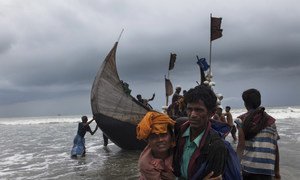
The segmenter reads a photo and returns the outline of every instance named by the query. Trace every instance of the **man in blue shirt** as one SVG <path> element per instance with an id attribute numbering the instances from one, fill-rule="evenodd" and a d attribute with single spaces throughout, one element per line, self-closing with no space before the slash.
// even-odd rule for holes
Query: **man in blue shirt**
<path id="1" fill-rule="evenodd" d="M 203 84 L 191 89 L 185 94 L 184 99 L 187 104 L 187 108 L 188 120 L 179 127 L 177 137 L 176 148 L 175 148 L 173 164 L 174 168 L 174 175 L 183 179 L 207 179 L 211 178 L 216 179 L 222 179 L 222 175 L 224 171 L 228 153 L 224 143 L 219 133 L 212 128 L 214 122 L 210 120 L 216 111 L 217 103 L 217 98 L 214 92 L 208 87 Z M 231 131 L 229 127 L 227 131 Z"/>

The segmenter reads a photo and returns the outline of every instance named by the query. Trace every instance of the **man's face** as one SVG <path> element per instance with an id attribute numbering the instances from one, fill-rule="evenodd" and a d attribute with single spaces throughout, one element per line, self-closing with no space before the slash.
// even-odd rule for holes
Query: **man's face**
<path id="1" fill-rule="evenodd" d="M 199 102 L 192 103 L 188 103 L 187 106 L 187 113 L 189 118 L 190 126 L 193 129 L 200 129 L 206 126 L 208 121 L 211 116 L 211 113 L 209 113 L 205 105 L 202 100 L 197 101 Z"/>
<path id="2" fill-rule="evenodd" d="M 166 133 L 156 134 L 153 133 L 149 135 L 148 139 L 148 143 L 151 149 L 152 149 L 152 153 L 155 155 L 156 154 L 160 154 L 168 152 L 172 145 L 172 138 L 170 132 Z"/>
<path id="3" fill-rule="evenodd" d="M 222 115 L 222 108 L 218 108 L 217 107 L 216 112 L 218 115 Z"/>

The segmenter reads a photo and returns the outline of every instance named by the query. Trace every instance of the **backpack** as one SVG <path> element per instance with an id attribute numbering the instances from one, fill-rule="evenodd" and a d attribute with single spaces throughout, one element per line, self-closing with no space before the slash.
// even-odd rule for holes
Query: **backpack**
<path id="1" fill-rule="evenodd" d="M 240 180 L 242 179 L 241 172 L 241 167 L 240 162 L 237 155 L 235 151 L 229 142 L 225 140 L 225 138 L 231 130 L 232 127 L 231 127 L 226 124 L 215 121 L 211 121 L 212 123 L 212 127 L 221 137 L 222 141 L 223 141 L 228 152 L 228 158 L 226 163 L 225 166 L 223 177 L 223 179 L 232 180 Z"/>
<path id="2" fill-rule="evenodd" d="M 239 160 L 237 155 L 235 151 L 229 142 L 225 140 L 226 135 L 230 132 L 230 128 L 223 123 L 220 123 L 215 121 L 211 121 L 212 123 L 212 128 L 216 133 L 212 137 L 212 141 L 214 141 L 218 139 L 222 140 L 227 150 L 227 156 L 228 154 L 227 160 L 225 164 L 224 172 L 222 176 L 222 180 L 242 180 L 241 169 L 240 161 Z M 206 170 L 207 163 L 203 163 L 199 169 L 198 168 L 196 175 L 193 177 L 199 177 L 199 175 L 205 173 L 205 168 Z M 216 136 L 220 137 L 222 138 L 217 138 Z M 194 178 L 192 179 L 196 179 L 198 178 Z"/>
<path id="3" fill-rule="evenodd" d="M 241 168 L 239 160 L 237 155 L 235 151 L 232 147 L 230 143 L 224 139 L 223 140 L 223 141 L 227 150 L 228 150 L 228 156 L 229 156 L 226 163 L 224 172 L 223 177 L 224 180 L 240 180 L 242 179 L 241 172 Z"/>

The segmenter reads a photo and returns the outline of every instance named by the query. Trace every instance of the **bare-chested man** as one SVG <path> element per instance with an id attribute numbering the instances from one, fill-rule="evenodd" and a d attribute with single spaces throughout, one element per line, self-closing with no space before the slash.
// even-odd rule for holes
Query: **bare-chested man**
<path id="1" fill-rule="evenodd" d="M 235 142 L 237 141 L 236 132 L 236 128 L 233 122 L 233 120 L 231 112 L 230 113 L 231 108 L 230 106 L 226 106 L 225 111 L 225 113 L 223 114 L 226 119 L 227 123 L 228 124 L 232 127 L 231 130 L 231 134 L 234 141 Z"/>

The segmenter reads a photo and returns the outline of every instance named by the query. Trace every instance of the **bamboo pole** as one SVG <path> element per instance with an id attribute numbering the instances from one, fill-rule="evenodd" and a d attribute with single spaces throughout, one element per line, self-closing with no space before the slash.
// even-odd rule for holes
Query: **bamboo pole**
<path id="1" fill-rule="evenodd" d="M 210 14 L 210 41 L 209 39 L 210 43 L 209 60 L 209 67 L 210 65 L 209 70 L 209 75 L 211 78 L 212 72 L 212 66 L 211 61 L 212 43 L 211 39 L 212 37 L 211 36 L 212 32 L 211 34 L 212 31 L 211 26 L 211 22 L 212 14 Z"/>

